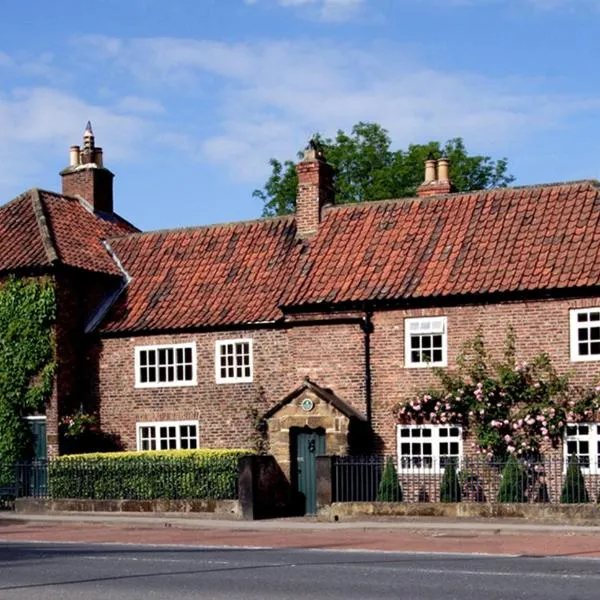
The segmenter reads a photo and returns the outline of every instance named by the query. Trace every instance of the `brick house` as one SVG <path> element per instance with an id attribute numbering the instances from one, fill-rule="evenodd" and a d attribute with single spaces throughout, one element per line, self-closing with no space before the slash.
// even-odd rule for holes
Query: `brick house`
<path id="1" fill-rule="evenodd" d="M 574 383 L 594 384 L 600 359 L 600 293 L 600 188 L 595 180 L 453 194 L 446 159 L 426 161 L 424 182 L 415 198 L 336 206 L 332 194 L 332 170 L 316 147 L 309 147 L 298 167 L 299 184 L 295 216 L 164 231 L 140 232 L 113 211 L 112 174 L 105 167 L 89 127 L 82 148 L 72 146 L 70 164 L 62 173 L 62 195 L 33 189 L 0 208 L 0 268 L 4 274 L 49 275 L 55 279 L 58 298 L 57 347 L 58 371 L 55 392 L 46 412 L 50 455 L 60 452 L 57 419 L 81 406 L 98 411 L 103 429 L 118 437 L 124 449 L 247 447 L 252 443 L 255 417 L 267 419 L 269 449 L 287 474 L 296 472 L 298 458 L 306 448 L 333 454 L 378 452 L 399 455 L 404 451 L 397 442 L 402 430 L 391 410 L 414 390 L 433 383 L 431 366 L 452 367 L 463 344 L 480 328 L 491 352 L 499 355 L 508 325 L 516 331 L 518 356 L 524 360 L 544 351 L 563 372 L 571 371 Z M 465 446 L 461 429 L 430 426 L 433 458 L 440 458 L 443 436 L 452 438 L 452 452 L 463 453 Z M 572 443 L 589 448 L 591 462 L 597 466 L 600 435 L 595 424 L 573 433 Z M 425 452 L 422 445 L 408 452 Z"/>

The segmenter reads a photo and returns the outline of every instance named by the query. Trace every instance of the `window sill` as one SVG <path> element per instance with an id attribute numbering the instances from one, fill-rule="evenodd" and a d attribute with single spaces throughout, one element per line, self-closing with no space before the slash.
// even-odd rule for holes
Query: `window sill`
<path id="1" fill-rule="evenodd" d="M 137 389 L 155 389 L 166 388 L 185 387 L 189 387 L 198 386 L 196 381 L 191 382 L 177 382 L 155 383 L 136 383 L 134 387 Z"/>

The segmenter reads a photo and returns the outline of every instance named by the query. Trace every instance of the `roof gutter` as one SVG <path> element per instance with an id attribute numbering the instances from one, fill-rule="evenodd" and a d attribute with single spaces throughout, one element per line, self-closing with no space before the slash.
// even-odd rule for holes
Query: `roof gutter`
<path id="1" fill-rule="evenodd" d="M 106 297 L 85 325 L 84 333 L 88 334 L 93 332 L 100 324 L 110 309 L 128 286 L 132 278 L 123 266 L 120 260 L 110 245 L 109 241 L 103 240 L 102 242 L 106 250 L 122 273 L 121 283 L 117 289 Z"/>

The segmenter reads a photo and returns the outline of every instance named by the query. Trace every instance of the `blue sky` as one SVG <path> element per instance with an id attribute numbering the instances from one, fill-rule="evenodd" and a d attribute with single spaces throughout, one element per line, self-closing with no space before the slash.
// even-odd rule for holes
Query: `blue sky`
<path id="1" fill-rule="evenodd" d="M 600 0 L 172 0 L 105 0 L 94 2 L 32 0 L 6 3 L 0 25 L 0 198 L 5 202 L 31 186 L 60 190 L 58 171 L 68 163 L 68 145 L 80 142 L 86 120 L 92 119 L 98 145 L 104 148 L 105 163 L 115 174 L 116 210 L 145 230 L 257 218 L 262 208 L 251 192 L 269 176 L 268 158 L 293 158 L 315 130 L 330 135 L 361 120 L 379 122 L 389 130 L 395 147 L 462 136 L 470 152 L 509 157 L 511 171 L 522 184 L 600 177 L 600 79 L 598 75 Z"/>

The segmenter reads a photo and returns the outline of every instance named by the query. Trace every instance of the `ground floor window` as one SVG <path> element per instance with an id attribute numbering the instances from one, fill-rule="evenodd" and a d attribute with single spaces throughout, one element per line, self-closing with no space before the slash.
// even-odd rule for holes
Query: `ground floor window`
<path id="1" fill-rule="evenodd" d="M 198 448 L 198 435 L 199 427 L 197 421 L 167 421 L 163 422 L 137 423 L 137 451 L 162 450 L 194 449 Z"/>
<path id="2" fill-rule="evenodd" d="M 564 446 L 565 460 L 566 465 L 572 456 L 576 456 L 578 460 L 583 472 L 588 472 L 597 473 L 600 460 L 600 424 L 594 423 L 579 423 L 575 424 L 567 424 L 565 432 L 565 442 Z"/>
<path id="3" fill-rule="evenodd" d="M 458 463 L 462 454 L 462 428 L 458 426 L 430 425 L 398 425 L 397 435 L 398 465 L 400 470 L 418 470 L 422 472 L 441 472 L 450 461 Z"/>

